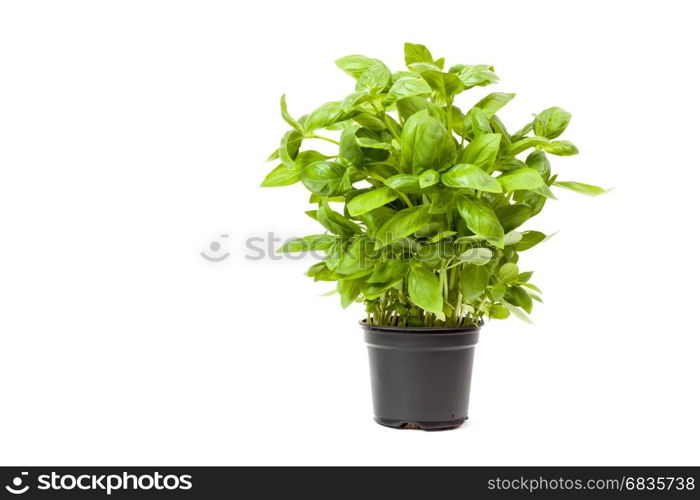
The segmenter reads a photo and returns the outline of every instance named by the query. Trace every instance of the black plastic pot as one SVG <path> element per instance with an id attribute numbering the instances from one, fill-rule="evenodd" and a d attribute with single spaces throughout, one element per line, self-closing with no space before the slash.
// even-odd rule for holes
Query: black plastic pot
<path id="1" fill-rule="evenodd" d="M 425 430 L 449 429 L 459 427 L 467 418 L 470 387 L 474 353 L 479 334 L 479 327 L 457 328 L 405 328 L 371 325 L 361 322 L 369 353 L 370 372 L 375 420 L 379 424 L 395 428 L 418 427 Z"/>

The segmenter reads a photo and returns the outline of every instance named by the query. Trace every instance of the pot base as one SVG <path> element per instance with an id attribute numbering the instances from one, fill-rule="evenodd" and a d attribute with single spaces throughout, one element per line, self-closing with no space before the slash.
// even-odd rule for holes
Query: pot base
<path id="1" fill-rule="evenodd" d="M 410 422 L 399 420 L 389 419 L 378 417 L 374 417 L 375 422 L 383 426 L 399 429 L 419 429 L 427 431 L 446 430 L 451 430 L 460 427 L 468 418 L 445 421 L 434 421 Z"/>

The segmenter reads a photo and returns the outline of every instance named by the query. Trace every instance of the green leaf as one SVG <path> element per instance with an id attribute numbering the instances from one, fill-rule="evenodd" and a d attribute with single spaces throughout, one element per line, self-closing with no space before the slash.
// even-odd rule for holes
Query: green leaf
<path id="1" fill-rule="evenodd" d="M 515 229 L 521 225 L 532 216 L 532 210 L 529 206 L 519 203 L 498 207 L 495 211 L 495 213 L 503 229 L 506 233 Z"/>
<path id="2" fill-rule="evenodd" d="M 446 186 L 456 188 L 470 188 L 493 193 L 500 193 L 503 191 L 501 186 L 497 179 L 489 175 L 480 168 L 475 165 L 466 164 L 462 163 L 454 166 L 441 175 L 441 182 Z"/>
<path id="3" fill-rule="evenodd" d="M 526 167 L 515 170 L 502 175 L 497 178 L 502 187 L 504 192 L 509 192 L 517 190 L 533 190 L 546 184 L 540 174 L 533 168 Z"/>
<path id="4" fill-rule="evenodd" d="M 517 317 L 518 318 L 527 323 L 532 324 L 532 322 L 525 312 L 524 312 L 519 308 L 507 302 L 506 301 L 505 305 L 511 313 Z"/>
<path id="5" fill-rule="evenodd" d="M 407 208 L 398 212 L 381 227 L 375 236 L 377 241 L 375 247 L 377 249 L 381 248 L 397 240 L 411 235 L 429 222 L 430 218 L 428 211 L 429 207 L 425 205 L 415 207 Z"/>
<path id="6" fill-rule="evenodd" d="M 453 192 L 443 189 L 435 189 L 431 194 L 431 203 L 429 211 L 430 214 L 443 214 L 447 212 L 451 205 L 453 198 Z"/>
<path id="7" fill-rule="evenodd" d="M 430 169 L 421 173 L 418 178 L 419 182 L 420 188 L 426 188 L 436 184 L 440 179 L 440 174 L 434 170 Z"/>
<path id="8" fill-rule="evenodd" d="M 327 161 L 318 161 L 308 165 L 301 171 L 300 176 L 301 181 L 309 191 L 324 196 L 335 196 L 341 194 L 341 185 L 346 168 L 338 163 Z"/>
<path id="9" fill-rule="evenodd" d="M 286 101 L 286 96 L 287 95 L 283 94 L 280 99 L 280 104 L 281 114 L 285 122 L 287 123 L 295 129 L 300 131 L 301 127 L 299 123 L 289 114 Z"/>
<path id="10" fill-rule="evenodd" d="M 394 82 L 388 93 L 387 100 L 390 103 L 403 98 L 414 96 L 428 95 L 431 93 L 431 89 L 427 82 L 421 78 L 413 75 L 409 75 L 401 78 Z"/>
<path id="11" fill-rule="evenodd" d="M 465 264 L 462 268 L 460 275 L 460 290 L 463 296 L 469 301 L 473 301 L 479 298 L 485 291 L 489 281 L 490 275 L 490 269 L 486 266 L 479 266 L 471 264 Z"/>
<path id="12" fill-rule="evenodd" d="M 493 305 L 489 311 L 489 317 L 493 319 L 505 319 L 510 316 L 510 312 L 508 308 L 502 304 L 498 303 Z"/>
<path id="13" fill-rule="evenodd" d="M 512 143 L 508 148 L 508 154 L 512 155 L 516 155 L 525 150 L 531 148 L 541 146 L 550 146 L 550 141 L 546 137 L 534 136 L 525 138 Z"/>
<path id="14" fill-rule="evenodd" d="M 291 168 L 295 168 L 295 158 L 297 157 L 303 138 L 301 134 L 298 131 L 294 130 L 285 133 L 281 141 L 279 152 L 279 157 L 283 164 Z"/>
<path id="15" fill-rule="evenodd" d="M 350 55 L 341 58 L 335 61 L 336 65 L 342 70 L 351 76 L 356 79 L 360 78 L 365 71 L 379 62 L 375 59 L 360 55 Z"/>
<path id="16" fill-rule="evenodd" d="M 358 143 L 357 142 L 356 131 L 351 128 L 343 131 L 341 135 L 339 149 L 339 156 L 348 160 L 351 164 L 359 167 L 364 164 L 364 155 Z"/>
<path id="17" fill-rule="evenodd" d="M 489 119 L 494 116 L 497 111 L 499 110 L 515 97 L 515 93 L 491 93 L 479 101 L 474 107 L 481 108 Z"/>
<path id="18" fill-rule="evenodd" d="M 294 239 L 286 242 L 284 245 L 276 250 L 277 253 L 288 253 L 325 250 L 329 248 L 331 244 L 337 241 L 337 236 L 323 234 L 321 235 L 312 235 Z"/>
<path id="19" fill-rule="evenodd" d="M 561 141 L 554 141 L 548 145 L 544 146 L 544 150 L 549 153 L 559 156 L 569 156 L 578 154 L 579 152 L 578 148 L 572 143 L 568 141 L 563 140 Z"/>
<path id="20" fill-rule="evenodd" d="M 588 184 L 572 181 L 556 181 L 552 184 L 555 186 L 567 189 L 572 191 L 590 196 L 597 196 L 605 193 L 609 191 L 594 185 Z"/>
<path id="21" fill-rule="evenodd" d="M 355 89 L 357 91 L 367 90 L 371 93 L 381 90 L 388 86 L 391 80 L 391 72 L 383 62 L 377 62 L 376 64 L 370 67 L 358 78 Z"/>
<path id="22" fill-rule="evenodd" d="M 407 261 L 399 259 L 390 259 L 379 263 L 375 266 L 371 275 L 368 281 L 370 283 L 381 283 L 394 281 L 405 276 L 408 265 Z"/>
<path id="23" fill-rule="evenodd" d="M 383 187 L 381 188 L 375 189 L 359 195 L 351 199 L 347 206 L 348 211 L 351 216 L 356 216 L 370 211 L 391 202 L 398 198 L 398 195 L 388 187 Z"/>
<path id="24" fill-rule="evenodd" d="M 263 187 L 271 187 L 291 185 L 299 181 L 299 174 L 302 168 L 294 163 L 291 167 L 284 164 L 280 164 L 267 175 L 261 185 Z"/>
<path id="25" fill-rule="evenodd" d="M 393 282 L 377 283 L 366 283 L 362 286 L 361 291 L 362 295 L 365 300 L 371 300 L 379 297 L 383 294 L 388 290 L 402 284 L 402 278 Z"/>
<path id="26" fill-rule="evenodd" d="M 461 216 L 464 220 L 468 228 L 477 235 L 485 238 L 494 245 L 502 249 L 504 245 L 504 230 L 493 210 L 482 201 L 462 196 L 457 200 L 457 208 Z"/>
<path id="27" fill-rule="evenodd" d="M 467 90 L 476 86 L 485 86 L 497 82 L 498 78 L 494 71 L 493 66 L 487 65 L 467 65 L 460 68 L 458 76 Z"/>
<path id="28" fill-rule="evenodd" d="M 403 169 L 418 175 L 422 170 L 432 169 L 440 171 L 453 163 L 456 153 L 456 148 L 454 140 L 441 122 L 431 116 L 424 110 L 411 115 L 404 125 L 401 138 L 401 155 L 400 162 Z"/>
<path id="29" fill-rule="evenodd" d="M 348 248 L 344 250 L 335 269 L 336 273 L 344 275 L 351 275 L 353 278 L 367 275 L 371 273 L 374 262 L 368 258 L 368 252 L 371 248 L 371 242 L 370 238 L 360 237 L 354 239 Z"/>
<path id="30" fill-rule="evenodd" d="M 470 142 L 464 150 L 461 157 L 461 162 L 476 165 L 488 171 L 494 166 L 496 158 L 498 154 L 501 138 L 501 134 L 486 134 L 478 135 L 474 140 Z"/>
<path id="31" fill-rule="evenodd" d="M 327 202 L 323 201 L 319 206 L 319 208 L 316 214 L 316 219 L 329 231 L 346 239 L 351 237 L 356 234 L 361 233 L 362 229 L 356 224 L 330 208 Z"/>
<path id="32" fill-rule="evenodd" d="M 484 265 L 491 261 L 493 257 L 493 253 L 490 249 L 478 247 L 470 248 L 458 256 L 459 260 L 466 263 L 471 264 L 478 266 Z"/>
<path id="33" fill-rule="evenodd" d="M 369 212 L 362 214 L 357 217 L 366 225 L 368 233 L 374 233 L 397 212 L 388 206 L 383 206 Z"/>
<path id="34" fill-rule="evenodd" d="M 433 270 L 421 264 L 412 266 L 408 276 L 408 293 L 412 302 L 423 310 L 439 315 L 443 315 L 443 298 L 439 280 Z"/>
<path id="35" fill-rule="evenodd" d="M 331 125 L 344 120 L 349 117 L 348 113 L 343 110 L 341 101 L 332 101 L 324 104 L 307 115 L 301 118 L 301 124 L 305 135 L 311 135 L 314 130 L 326 128 Z"/>
<path id="36" fill-rule="evenodd" d="M 429 241 L 433 243 L 436 243 L 443 239 L 448 238 L 457 234 L 457 231 L 446 230 L 445 231 L 441 231 L 435 235 L 430 238 Z"/>
<path id="37" fill-rule="evenodd" d="M 443 73 L 438 70 L 426 70 L 421 71 L 421 75 L 428 84 L 432 90 L 451 102 L 453 96 L 464 90 L 464 86 L 461 80 L 455 75 L 451 73 Z"/>
<path id="38" fill-rule="evenodd" d="M 406 65 L 408 66 L 411 64 L 419 62 L 424 62 L 433 63 L 433 58 L 428 48 L 421 44 L 405 43 L 404 46 L 404 57 Z"/>
<path id="39" fill-rule="evenodd" d="M 571 118 L 571 114 L 559 107 L 551 107 L 543 111 L 536 116 L 533 125 L 534 133 L 538 136 L 542 136 L 549 139 L 553 139 L 561 135 L 567 127 Z"/>
<path id="40" fill-rule="evenodd" d="M 519 286 L 509 287 L 508 293 L 506 295 L 506 300 L 513 305 L 520 307 L 528 313 L 531 313 L 533 305 L 532 299 L 529 293 Z"/>
<path id="41" fill-rule="evenodd" d="M 358 137 L 357 142 L 361 148 L 366 148 L 387 150 L 391 150 L 391 146 L 389 143 L 381 142 L 369 137 Z"/>
<path id="42" fill-rule="evenodd" d="M 437 119 L 441 120 L 445 115 L 444 111 L 434 104 L 428 101 L 425 97 L 419 96 L 412 96 L 397 100 L 396 105 L 399 115 L 402 120 L 408 120 L 413 115 L 420 111 L 426 111 L 431 116 Z"/>
<path id="43" fill-rule="evenodd" d="M 511 246 L 516 244 L 521 241 L 523 236 L 521 232 L 515 231 L 510 231 L 505 235 L 504 240 L 504 245 L 507 246 Z"/>
<path id="44" fill-rule="evenodd" d="M 360 279 L 338 279 L 337 290 L 341 298 L 341 304 L 343 308 L 346 308 L 356 300 L 360 294 L 364 280 Z"/>
<path id="45" fill-rule="evenodd" d="M 403 193 L 413 194 L 417 194 L 421 192 L 420 181 L 418 176 L 409 174 L 397 174 L 385 180 L 383 184 Z"/>
<path id="46" fill-rule="evenodd" d="M 529 154 L 526 160 L 526 165 L 536 170 L 544 180 L 549 180 L 551 173 L 551 166 L 549 161 L 546 156 L 545 152 L 540 150 L 536 150 Z"/>
<path id="47" fill-rule="evenodd" d="M 511 263 L 510 262 L 502 265 L 499 271 L 498 275 L 501 282 L 505 283 L 509 283 L 514 282 L 517 278 L 519 274 L 519 270 L 517 264 Z"/>
<path id="48" fill-rule="evenodd" d="M 471 125 L 472 130 L 475 135 L 490 134 L 492 133 L 492 128 L 489 121 L 489 118 L 481 108 L 475 107 L 468 112 L 465 118 Z"/>
<path id="49" fill-rule="evenodd" d="M 544 233 L 537 231 L 526 231 L 522 233 L 522 239 L 514 245 L 515 250 L 519 251 L 523 251 L 531 248 L 543 241 L 547 237 Z"/>

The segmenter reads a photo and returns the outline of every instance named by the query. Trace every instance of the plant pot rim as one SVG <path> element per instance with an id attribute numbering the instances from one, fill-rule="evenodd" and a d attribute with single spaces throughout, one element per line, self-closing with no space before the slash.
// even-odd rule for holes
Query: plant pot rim
<path id="1" fill-rule="evenodd" d="M 360 326 L 365 330 L 376 332 L 393 333 L 404 335 L 423 335 L 430 334 L 451 335 L 449 334 L 457 335 L 472 332 L 478 332 L 484 323 L 483 321 L 477 325 L 458 327 L 446 327 L 442 326 L 434 327 L 402 327 L 396 326 L 367 324 L 365 319 L 359 321 Z"/>

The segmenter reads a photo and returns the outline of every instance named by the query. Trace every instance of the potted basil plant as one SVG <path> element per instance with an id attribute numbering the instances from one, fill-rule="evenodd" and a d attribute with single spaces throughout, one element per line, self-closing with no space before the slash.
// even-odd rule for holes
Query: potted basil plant
<path id="1" fill-rule="evenodd" d="M 375 420 L 385 426 L 430 429 L 454 428 L 465 422 L 467 411 L 474 350 L 484 318 L 504 319 L 512 315 L 527 321 L 534 301 L 541 301 L 539 288 L 531 282 L 532 272 L 519 268 L 519 254 L 547 239 L 543 232 L 519 228 L 542 211 L 547 201 L 556 199 L 552 188 L 561 188 L 598 196 L 605 190 L 589 184 L 559 180 L 550 168 L 550 157 L 578 154 L 575 144 L 559 138 L 568 126 L 571 114 L 558 107 L 547 108 L 515 132 L 508 131 L 496 113 L 515 96 L 511 93 L 492 92 L 468 108 L 457 107 L 456 98 L 473 87 L 490 85 L 498 80 L 492 65 L 455 65 L 446 70 L 444 58 L 435 59 L 424 45 L 405 43 L 405 70 L 393 72 L 378 59 L 355 54 L 337 59 L 336 65 L 355 80 L 355 90 L 340 100 L 326 103 L 296 120 L 288 111 L 284 95 L 281 100 L 281 115 L 290 128 L 270 158 L 280 162 L 266 177 L 261 186 L 286 186 L 300 182 L 309 192 L 314 208 L 306 213 L 324 228 L 319 233 L 285 242 L 279 252 L 321 251 L 324 257 L 306 272 L 316 281 L 336 282 L 343 308 L 357 301 L 365 305 L 366 316 L 361 322 L 369 352 Z"/>

